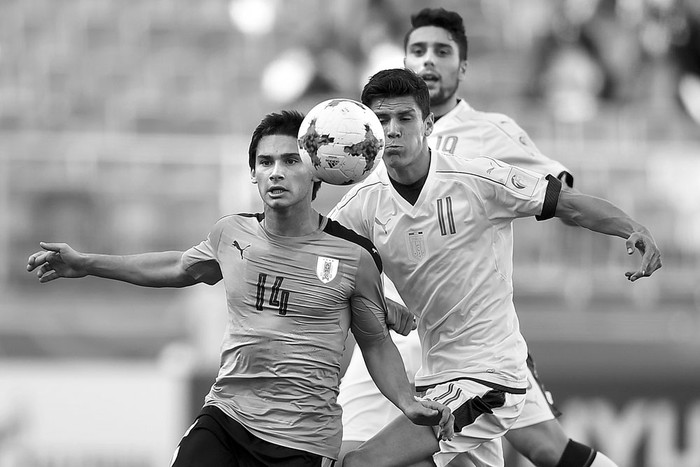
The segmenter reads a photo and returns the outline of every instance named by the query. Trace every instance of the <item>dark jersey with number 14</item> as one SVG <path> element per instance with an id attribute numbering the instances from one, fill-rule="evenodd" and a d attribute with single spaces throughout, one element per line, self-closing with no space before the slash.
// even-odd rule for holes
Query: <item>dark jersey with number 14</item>
<path id="1" fill-rule="evenodd" d="M 372 242 L 322 216 L 319 229 L 306 236 L 286 237 L 271 234 L 263 228 L 262 214 L 240 214 L 224 217 L 218 221 L 205 241 L 187 251 L 183 257 L 189 273 L 199 281 L 212 284 L 224 279 L 228 309 L 228 325 L 223 339 L 219 374 L 205 401 L 205 405 L 216 406 L 260 438 L 273 443 L 333 458 L 337 456 L 341 440 L 341 410 L 336 401 L 344 342 L 350 325 L 357 340 L 384 339 L 388 332 L 385 322 L 385 305 L 381 282 L 381 262 Z"/>

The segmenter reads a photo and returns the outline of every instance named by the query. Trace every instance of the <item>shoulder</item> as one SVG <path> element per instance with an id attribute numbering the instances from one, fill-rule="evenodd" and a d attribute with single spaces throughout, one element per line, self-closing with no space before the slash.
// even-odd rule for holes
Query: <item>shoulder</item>
<path id="1" fill-rule="evenodd" d="M 350 204 L 356 203 L 368 198 L 389 188 L 390 183 L 386 175 L 386 167 L 381 162 L 371 175 L 363 181 L 351 187 L 345 195 L 341 199 L 335 209 L 341 209 Z"/>
<path id="2" fill-rule="evenodd" d="M 442 117 L 439 121 L 445 120 L 466 121 L 470 121 L 476 124 L 481 123 L 481 124 L 495 127 L 508 126 L 514 126 L 519 128 L 514 119 L 503 113 L 479 110 L 473 107 L 464 100 L 460 100 L 458 104 L 449 112 Z"/>
<path id="3" fill-rule="evenodd" d="M 511 117 L 505 114 L 496 112 L 492 112 L 476 111 L 474 118 L 482 122 L 484 126 L 488 126 L 494 129 L 501 131 L 506 134 L 512 136 L 519 135 L 525 132 L 516 121 Z"/>
<path id="4" fill-rule="evenodd" d="M 382 262 L 378 251 L 371 240 L 342 225 L 338 222 L 329 218 L 324 228 L 324 232 L 329 235 L 339 238 L 354 244 L 361 248 L 363 252 L 371 257 L 379 272 L 382 272 Z"/>
<path id="5" fill-rule="evenodd" d="M 250 231 L 257 226 L 264 216 L 264 213 L 239 213 L 235 214 L 230 214 L 219 218 L 212 228 L 210 234 L 210 239 L 219 239 L 224 232 L 243 231 Z"/>
<path id="6" fill-rule="evenodd" d="M 264 217 L 264 213 L 238 213 L 234 214 L 228 214 L 218 219 L 214 226 L 214 229 L 223 229 L 229 227 L 234 228 L 238 226 L 258 224 Z"/>
<path id="7" fill-rule="evenodd" d="M 502 161 L 491 157 L 483 156 L 467 159 L 447 155 L 443 153 L 437 153 L 436 168 L 436 174 L 445 177 L 450 177 L 462 180 L 468 180 L 487 181 L 502 185 L 506 185 L 509 176 L 515 167 Z"/>
<path id="8" fill-rule="evenodd" d="M 522 160 L 524 156 L 526 162 L 529 157 L 540 159 L 546 164 L 551 160 L 544 156 L 525 130 L 511 117 L 502 113 L 474 111 L 472 119 L 474 126 L 478 131 L 481 140 L 484 144 L 484 154 L 498 158 L 502 158 L 515 165 L 529 165 Z M 552 170 L 561 170 L 558 166 Z"/>
<path id="9" fill-rule="evenodd" d="M 456 157 L 450 154 L 439 151 L 434 151 L 435 163 L 435 169 L 436 173 L 452 173 L 468 175 L 480 175 L 484 173 L 491 173 L 492 169 L 495 165 L 507 165 L 502 162 L 496 160 L 490 157 L 482 156 L 466 159 L 467 158 Z"/>
<path id="10" fill-rule="evenodd" d="M 464 101 L 460 101 L 458 105 L 448 113 L 437 121 L 435 125 L 435 132 L 437 135 L 459 129 L 463 131 L 467 131 L 474 137 L 478 138 L 482 141 L 486 140 L 492 142 L 518 141 L 527 137 L 526 132 L 518 125 L 514 119 L 502 113 L 477 110 Z"/>

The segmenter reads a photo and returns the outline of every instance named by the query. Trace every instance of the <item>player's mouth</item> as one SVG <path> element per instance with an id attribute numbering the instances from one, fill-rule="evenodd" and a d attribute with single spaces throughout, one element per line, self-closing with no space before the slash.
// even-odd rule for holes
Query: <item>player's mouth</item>
<path id="1" fill-rule="evenodd" d="M 267 190 L 270 195 L 274 196 L 278 196 L 284 194 L 287 190 L 283 188 L 279 187 L 272 187 Z"/>
<path id="2" fill-rule="evenodd" d="M 428 72 L 423 72 L 418 75 L 427 83 L 425 84 L 437 84 L 440 80 L 440 76 L 437 74 L 433 72 L 427 71 Z"/>

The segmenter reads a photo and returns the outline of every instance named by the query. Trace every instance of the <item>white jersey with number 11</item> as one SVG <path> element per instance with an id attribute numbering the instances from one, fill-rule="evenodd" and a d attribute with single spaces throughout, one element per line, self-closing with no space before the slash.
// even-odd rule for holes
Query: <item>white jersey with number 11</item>
<path id="1" fill-rule="evenodd" d="M 382 256 L 386 274 L 396 286 L 404 302 L 418 317 L 418 329 L 422 351 L 421 369 L 416 376 L 416 386 L 424 386 L 466 377 L 481 380 L 492 386 L 521 390 L 526 388 L 526 344 L 520 332 L 512 298 L 512 220 L 519 217 L 533 216 L 552 217 L 561 184 L 553 177 L 547 177 L 488 158 L 466 160 L 433 151 L 428 176 L 415 205 L 411 205 L 393 187 L 384 165 L 380 165 L 369 178 L 349 191 L 328 216 L 371 239 Z"/>

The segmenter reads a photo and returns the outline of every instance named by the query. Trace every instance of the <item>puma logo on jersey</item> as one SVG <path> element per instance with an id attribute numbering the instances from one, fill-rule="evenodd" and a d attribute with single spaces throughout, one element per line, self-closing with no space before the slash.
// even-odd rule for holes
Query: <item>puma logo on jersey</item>
<path id="1" fill-rule="evenodd" d="M 382 223 L 379 219 L 375 217 L 375 224 L 381 226 L 384 232 L 384 234 L 387 234 L 386 226 L 391 219 L 392 218 L 388 218 L 385 222 Z"/>
<path id="2" fill-rule="evenodd" d="M 238 251 L 239 249 L 241 259 L 243 259 L 243 254 L 245 250 L 251 246 L 249 243 L 246 247 L 241 247 L 239 243 L 235 240 L 234 240 L 232 244 Z"/>

